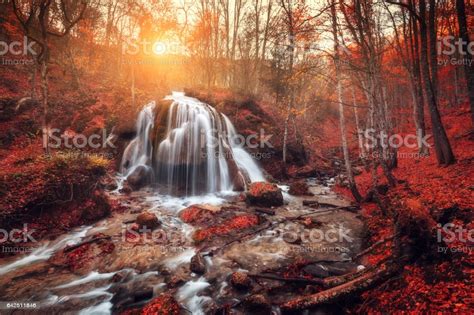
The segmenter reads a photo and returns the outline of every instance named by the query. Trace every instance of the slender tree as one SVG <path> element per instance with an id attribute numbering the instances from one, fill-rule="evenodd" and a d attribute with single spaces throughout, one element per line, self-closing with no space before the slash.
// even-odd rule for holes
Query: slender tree
<path id="1" fill-rule="evenodd" d="M 459 35 L 463 42 L 463 51 L 466 53 L 465 58 L 467 59 L 464 65 L 464 69 L 471 111 L 471 115 L 472 127 L 474 131 L 474 64 L 474 57 L 471 52 L 468 51 L 468 46 L 470 42 L 470 38 L 469 33 L 466 16 L 465 1 L 463 0 L 456 0 L 456 5 L 457 17 L 459 29 Z"/>

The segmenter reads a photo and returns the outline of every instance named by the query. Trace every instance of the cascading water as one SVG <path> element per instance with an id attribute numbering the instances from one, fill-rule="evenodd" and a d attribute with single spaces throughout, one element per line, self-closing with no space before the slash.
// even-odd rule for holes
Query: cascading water
<path id="1" fill-rule="evenodd" d="M 229 119 L 224 115 L 218 112 L 212 107 L 194 98 L 188 97 L 182 93 L 175 92 L 164 99 L 172 102 L 167 113 L 166 128 L 163 133 L 158 131 L 159 127 L 155 122 L 155 103 L 147 104 L 140 114 L 137 123 L 137 136 L 129 145 L 125 151 L 122 166 L 122 173 L 126 176 L 130 176 L 140 165 L 152 169 L 154 182 L 163 187 L 168 193 L 191 196 L 206 193 L 244 189 L 247 182 L 264 181 L 264 177 L 260 169 L 253 159 L 236 140 L 237 133 Z M 150 133 L 153 128 L 154 143 L 150 138 Z"/>
<path id="2" fill-rule="evenodd" d="M 153 147 L 150 138 L 150 132 L 152 131 L 154 124 L 154 110 L 156 106 L 156 102 L 151 102 L 143 108 L 138 117 L 136 126 L 137 134 L 134 140 L 130 142 L 130 143 L 125 150 L 124 155 L 124 159 L 122 163 L 122 174 L 126 176 L 130 175 L 137 167 L 142 166 L 149 168 L 151 167 L 151 159 Z"/>

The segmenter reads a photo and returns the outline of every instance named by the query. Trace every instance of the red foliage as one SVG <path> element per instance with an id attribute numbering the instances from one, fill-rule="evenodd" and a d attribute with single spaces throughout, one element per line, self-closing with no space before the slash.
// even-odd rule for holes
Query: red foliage
<path id="1" fill-rule="evenodd" d="M 193 237 L 195 241 L 199 242 L 218 236 L 228 235 L 234 231 L 242 230 L 256 225 L 260 222 L 256 215 L 240 215 L 233 218 L 219 225 L 207 228 L 208 229 L 201 229 L 196 231 Z"/>
<path id="2" fill-rule="evenodd" d="M 196 223 L 205 222 L 212 214 L 212 212 L 206 209 L 202 208 L 197 205 L 194 205 L 187 208 L 180 213 L 180 217 L 184 223 Z"/>
<path id="3" fill-rule="evenodd" d="M 392 174 L 403 182 L 390 190 L 385 197 L 402 207 L 396 209 L 399 222 L 409 228 L 424 231 L 429 238 L 435 236 L 437 225 L 436 219 L 455 209 L 448 222 L 464 228 L 465 233 L 473 228 L 472 211 L 474 204 L 472 181 L 474 177 L 472 141 L 468 135 L 470 125 L 468 108 L 465 106 L 444 112 L 443 119 L 457 160 L 456 164 L 445 167 L 438 166 L 434 152 L 428 157 L 412 158 L 415 151 L 402 147 L 399 152 L 403 158 L 399 158 L 398 166 Z M 474 255 L 471 244 L 460 241 L 461 235 L 457 235 L 457 239 L 447 244 L 439 244 L 447 247 L 448 254 L 438 253 L 439 260 L 433 261 L 423 261 L 416 265 L 407 265 L 400 276 L 377 288 L 363 294 L 365 301 L 355 312 L 360 313 L 402 313 L 407 314 L 436 313 L 440 314 L 453 313 L 468 314 L 472 308 L 472 285 L 473 277 L 471 267 L 474 261 Z M 371 233 L 371 243 L 393 234 L 392 228 L 393 224 L 388 218 L 384 218 L 374 203 L 363 203 L 362 212 Z M 366 258 L 366 262 L 373 265 L 390 255 L 390 241 Z M 371 187 L 371 175 L 364 171 L 356 180 L 359 189 L 364 195 Z M 337 186 L 336 190 L 352 198 L 350 191 Z M 387 184 L 380 169 L 379 170 L 380 184 Z M 451 254 L 449 261 L 442 260 Z"/>
<path id="4" fill-rule="evenodd" d="M 278 189 L 278 187 L 274 184 L 269 183 L 265 182 L 259 182 L 255 183 L 250 186 L 249 194 L 256 196 L 258 196 L 263 194 L 267 192 L 277 191 Z"/>
<path id="5" fill-rule="evenodd" d="M 180 313 L 180 309 L 179 305 L 172 295 L 166 294 L 162 294 L 146 305 L 142 310 L 140 314 L 145 315 L 177 315 Z"/>

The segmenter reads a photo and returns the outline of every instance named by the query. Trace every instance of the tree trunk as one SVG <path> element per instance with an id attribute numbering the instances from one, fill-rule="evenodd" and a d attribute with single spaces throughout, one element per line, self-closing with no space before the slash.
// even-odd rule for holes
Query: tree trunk
<path id="1" fill-rule="evenodd" d="M 474 129 L 474 64 L 473 66 L 474 60 L 473 55 L 468 52 L 467 46 L 470 42 L 469 30 L 468 29 L 465 8 L 465 4 L 464 0 L 456 0 L 456 6 L 460 37 L 465 44 L 463 45 L 464 51 L 468 53 L 465 55 L 466 61 L 464 67 L 465 74 L 467 87 L 469 98 L 471 113 L 472 128 Z"/>
<path id="2" fill-rule="evenodd" d="M 341 136 L 345 166 L 349 183 L 350 189 L 354 197 L 358 202 L 362 201 L 362 198 L 357 188 L 354 178 L 351 165 L 346 133 L 346 126 L 345 121 L 344 110 L 340 69 L 339 47 L 339 43 L 337 31 L 337 20 L 335 4 L 333 0 L 333 4 L 331 8 L 332 21 L 334 44 L 334 56 L 336 80 L 336 85 L 339 109 L 339 117 Z"/>
<path id="3" fill-rule="evenodd" d="M 355 92 L 354 88 L 352 88 L 352 92 L 353 106 L 355 120 L 359 146 L 360 154 L 360 156 L 363 162 L 366 163 L 367 155 L 365 148 L 363 131 L 360 125 L 359 117 L 356 99 L 355 96 Z"/>
<path id="4" fill-rule="evenodd" d="M 31 88 L 30 92 L 30 96 L 32 99 L 36 99 L 37 95 L 36 94 L 36 81 L 38 69 L 38 64 L 36 59 L 35 57 L 33 66 L 31 70 L 30 87 Z"/>
<path id="5" fill-rule="evenodd" d="M 431 119 L 433 136 L 434 136 L 435 149 L 437 160 L 440 165 L 449 165 L 455 163 L 455 158 L 450 145 L 446 132 L 442 123 L 441 117 L 438 109 L 436 97 L 430 74 L 429 60 L 428 55 L 428 39 L 426 17 L 426 4 L 425 0 L 419 0 L 419 6 L 421 19 L 420 20 L 421 52 L 421 62 L 422 74 L 425 86 L 425 91 L 427 96 Z"/>
<path id="6" fill-rule="evenodd" d="M 49 97 L 48 80 L 47 76 L 48 72 L 48 68 L 47 61 L 45 57 L 47 56 L 47 52 L 43 52 L 43 58 L 40 63 L 41 67 L 41 75 L 42 105 L 43 109 L 42 126 L 44 143 L 44 149 L 46 154 L 48 155 L 50 154 L 49 143 L 50 130 L 49 125 L 49 116 L 48 99 Z"/>
<path id="7" fill-rule="evenodd" d="M 424 113 L 424 105 L 425 101 L 422 88 L 421 72 L 420 61 L 420 50 L 418 36 L 418 26 L 416 21 L 414 17 L 410 17 L 411 28 L 412 46 L 411 52 L 412 56 L 413 77 L 413 81 L 416 99 L 416 103 L 414 109 L 415 122 L 416 128 L 416 132 L 418 143 L 419 153 L 424 155 L 428 154 L 429 150 L 427 146 L 425 146 L 422 140 L 426 135 L 426 127 Z M 411 0 L 409 5 L 414 9 Z"/>
<path id="8" fill-rule="evenodd" d="M 436 0 L 429 0 L 430 7 L 428 15 L 429 17 L 429 22 L 428 26 L 429 34 L 430 64 L 431 74 L 431 79 L 433 88 L 434 96 L 437 100 L 438 96 L 437 89 L 438 91 L 438 77 L 437 52 L 438 54 L 437 47 L 437 38 L 436 15 Z"/>

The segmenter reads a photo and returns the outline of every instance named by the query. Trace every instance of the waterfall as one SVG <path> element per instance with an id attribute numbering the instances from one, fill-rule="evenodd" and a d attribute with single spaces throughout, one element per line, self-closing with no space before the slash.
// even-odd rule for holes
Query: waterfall
<path id="1" fill-rule="evenodd" d="M 237 140 L 237 133 L 233 125 L 227 116 L 223 115 L 228 135 L 228 141 L 231 145 L 234 156 L 234 158 L 238 165 L 240 169 L 245 171 L 251 182 L 265 181 L 264 176 L 259 166 L 247 151 L 246 152 L 241 143 L 240 145 Z"/>
<path id="2" fill-rule="evenodd" d="M 142 166 L 149 168 L 151 167 L 151 159 L 153 147 L 150 138 L 150 133 L 154 126 L 154 110 L 156 106 L 156 102 L 151 102 L 145 106 L 139 114 L 136 126 L 137 134 L 134 140 L 132 140 L 125 150 L 123 156 L 122 165 L 122 169 L 121 171 L 124 176 L 130 175 L 137 167 Z"/>
<path id="3" fill-rule="evenodd" d="M 236 141 L 237 133 L 234 126 L 226 116 L 218 112 L 212 107 L 194 98 L 188 97 L 183 93 L 174 92 L 164 100 L 171 101 L 165 122 L 167 128 L 163 130 L 158 127 L 159 122 L 155 122 L 155 103 L 151 103 L 144 107 L 137 120 L 137 136 L 126 149 L 122 163 L 122 174 L 129 176 L 137 167 L 141 165 L 151 169 L 153 173 L 153 182 L 168 193 L 190 196 L 221 191 L 243 190 L 248 182 L 264 181 L 264 177 L 260 169 L 249 153 Z"/>

